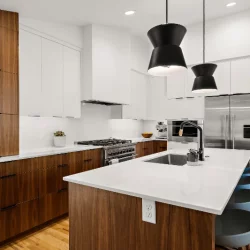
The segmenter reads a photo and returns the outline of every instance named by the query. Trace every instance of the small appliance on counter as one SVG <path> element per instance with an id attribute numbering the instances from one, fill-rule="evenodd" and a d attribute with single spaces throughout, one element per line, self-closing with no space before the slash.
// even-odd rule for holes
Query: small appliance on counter
<path id="1" fill-rule="evenodd" d="M 199 165 L 199 154 L 198 150 L 190 149 L 188 154 L 187 155 L 187 164 L 190 166 L 195 166 Z"/>
<path id="2" fill-rule="evenodd" d="M 167 124 L 166 124 L 163 122 L 158 122 L 156 126 L 156 128 L 158 132 L 158 136 L 155 138 L 160 139 L 168 139 L 168 128 Z"/>

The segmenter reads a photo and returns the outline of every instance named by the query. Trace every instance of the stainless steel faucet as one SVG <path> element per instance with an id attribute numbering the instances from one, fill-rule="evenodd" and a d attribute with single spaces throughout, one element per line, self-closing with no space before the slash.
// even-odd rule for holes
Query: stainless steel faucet
<path id="1" fill-rule="evenodd" d="M 199 154 L 199 160 L 201 161 L 205 161 L 204 155 L 204 151 L 203 136 L 203 131 L 201 127 L 194 123 L 189 121 L 185 121 L 180 125 L 179 136 L 182 136 L 183 134 L 183 130 L 185 125 L 188 124 L 198 129 L 200 133 L 200 138 L 198 154 Z"/>

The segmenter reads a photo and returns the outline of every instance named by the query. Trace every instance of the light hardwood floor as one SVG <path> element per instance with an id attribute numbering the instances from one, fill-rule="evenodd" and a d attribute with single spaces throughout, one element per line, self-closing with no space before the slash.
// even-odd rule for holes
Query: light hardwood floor
<path id="1" fill-rule="evenodd" d="M 69 250 L 69 222 L 68 218 L 65 218 L 46 227 L 42 229 L 17 240 L 4 246 L 0 247 L 0 250 L 18 250 L 22 249 L 33 250 Z"/>

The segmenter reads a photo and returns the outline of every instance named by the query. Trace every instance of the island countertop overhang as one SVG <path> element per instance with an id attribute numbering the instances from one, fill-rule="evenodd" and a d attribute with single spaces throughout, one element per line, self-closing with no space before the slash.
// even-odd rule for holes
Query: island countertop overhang
<path id="1" fill-rule="evenodd" d="M 250 159 L 250 151 L 246 150 L 212 149 L 205 149 L 205 156 L 210 156 L 199 166 L 178 166 L 144 162 L 151 159 L 169 154 L 186 154 L 187 150 L 171 150 L 106 167 L 70 176 L 64 177 L 64 180 L 73 183 L 92 187 L 104 190 L 156 201 L 168 204 L 187 208 L 218 215 L 221 215 L 230 198 Z"/>

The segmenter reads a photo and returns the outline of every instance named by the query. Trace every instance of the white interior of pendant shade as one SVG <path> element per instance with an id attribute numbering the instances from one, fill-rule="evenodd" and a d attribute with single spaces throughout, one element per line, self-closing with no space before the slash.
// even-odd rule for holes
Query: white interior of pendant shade
<path id="1" fill-rule="evenodd" d="M 200 89 L 198 90 L 193 90 L 192 93 L 198 93 L 196 94 L 203 93 L 212 93 L 217 91 L 217 89 Z"/>
<path id="2" fill-rule="evenodd" d="M 148 73 L 153 76 L 167 76 L 173 73 L 181 71 L 187 70 L 187 68 L 182 66 L 178 66 L 174 65 L 175 66 L 159 66 L 151 68 L 148 71 Z"/>

